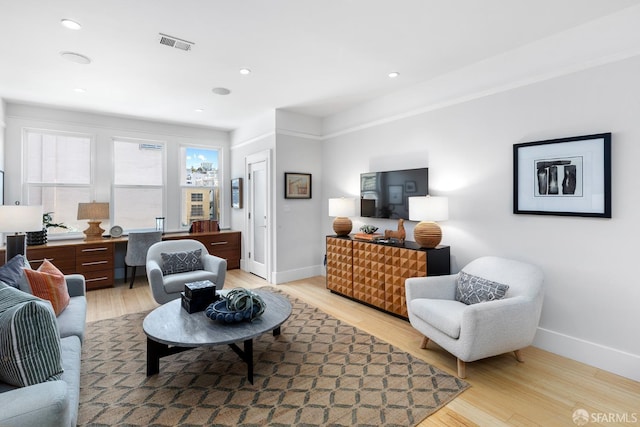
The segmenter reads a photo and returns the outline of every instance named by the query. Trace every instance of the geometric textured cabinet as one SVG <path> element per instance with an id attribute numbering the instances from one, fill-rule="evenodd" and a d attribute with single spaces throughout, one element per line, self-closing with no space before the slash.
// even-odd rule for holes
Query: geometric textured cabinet
<path id="1" fill-rule="evenodd" d="M 403 244 L 384 244 L 353 240 L 349 237 L 327 236 L 327 288 L 334 292 L 407 319 L 404 283 L 406 278 L 450 274 L 450 250 L 448 246 L 439 246 L 433 249 L 421 249 L 415 243 L 407 241 Z"/>

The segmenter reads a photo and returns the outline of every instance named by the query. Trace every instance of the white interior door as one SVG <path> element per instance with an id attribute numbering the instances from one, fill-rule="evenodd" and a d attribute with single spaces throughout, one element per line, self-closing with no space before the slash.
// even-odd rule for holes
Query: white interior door
<path id="1" fill-rule="evenodd" d="M 268 167 L 266 159 L 257 159 L 253 161 L 248 160 L 247 164 L 249 188 L 249 195 L 248 199 L 249 205 L 248 215 L 249 237 L 248 271 L 263 278 L 268 279 L 269 237 L 268 198 Z"/>

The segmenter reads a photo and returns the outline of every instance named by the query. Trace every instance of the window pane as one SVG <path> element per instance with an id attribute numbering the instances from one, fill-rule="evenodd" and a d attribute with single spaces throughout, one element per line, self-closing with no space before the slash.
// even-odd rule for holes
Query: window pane
<path id="1" fill-rule="evenodd" d="M 193 220 L 219 219 L 220 194 L 219 181 L 219 150 L 194 147 L 181 147 L 181 184 L 183 188 L 182 193 L 181 226 L 189 226 Z"/>
<path id="2" fill-rule="evenodd" d="M 181 176 L 181 185 L 210 186 L 216 186 L 218 179 L 218 150 L 188 147 L 182 147 L 183 164 Z"/>
<path id="3" fill-rule="evenodd" d="M 156 186 L 163 185 L 163 145 L 150 143 L 146 143 L 122 141 L 114 141 L 114 185 L 152 185 Z"/>
<path id="4" fill-rule="evenodd" d="M 182 209 L 182 226 L 189 226 L 194 220 L 200 220 L 219 219 L 218 211 L 219 201 L 219 188 L 214 188 L 204 187 L 192 188 L 184 187 L 182 191 L 183 208 Z"/>
<path id="5" fill-rule="evenodd" d="M 58 234 L 81 231 L 88 227 L 86 220 L 77 220 L 77 215 L 78 203 L 85 203 L 91 200 L 90 191 L 90 187 L 51 187 L 29 186 L 28 191 L 28 205 L 43 205 L 43 213 L 52 212 L 53 223 L 62 223 L 70 229 L 54 228 L 52 227 L 48 229 L 48 234 Z M 101 226 L 105 228 L 104 221 Z"/>
<path id="6" fill-rule="evenodd" d="M 113 203 L 113 208 L 114 216 L 112 223 L 121 226 L 124 230 L 141 229 L 155 229 L 155 217 L 162 217 L 163 193 L 162 188 L 154 187 L 140 188 L 118 187 L 114 188 Z"/>
<path id="7" fill-rule="evenodd" d="M 90 184 L 91 180 L 90 166 L 91 162 L 91 141 L 89 137 L 83 137 L 32 132 L 28 132 L 26 140 L 26 178 L 29 183 L 81 184 Z"/>

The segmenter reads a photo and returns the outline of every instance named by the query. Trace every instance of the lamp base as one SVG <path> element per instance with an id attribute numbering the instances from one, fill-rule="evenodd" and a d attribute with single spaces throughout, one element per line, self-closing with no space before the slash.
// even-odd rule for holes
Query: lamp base
<path id="1" fill-rule="evenodd" d="M 416 242 L 423 248 L 435 248 L 441 242 L 442 238 L 442 232 L 440 227 L 437 223 L 429 221 L 423 221 L 418 223 L 414 229 L 414 238 Z"/>
<path id="2" fill-rule="evenodd" d="M 26 234 L 16 234 L 14 235 L 6 235 L 6 243 L 5 254 L 6 258 L 5 262 L 7 262 L 15 256 L 18 255 L 26 255 Z"/>
<path id="3" fill-rule="evenodd" d="M 89 227 L 83 231 L 85 235 L 84 241 L 96 240 L 102 240 L 102 234 L 106 231 L 100 227 L 101 221 L 88 221 Z"/>
<path id="4" fill-rule="evenodd" d="M 352 230 L 352 221 L 347 217 L 335 217 L 333 224 L 333 229 L 337 236 L 347 236 Z"/>

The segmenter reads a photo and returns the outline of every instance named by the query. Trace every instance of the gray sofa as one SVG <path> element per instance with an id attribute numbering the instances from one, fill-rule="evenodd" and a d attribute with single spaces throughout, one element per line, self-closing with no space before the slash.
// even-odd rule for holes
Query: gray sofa
<path id="1" fill-rule="evenodd" d="M 65 276 L 70 297 L 69 305 L 65 309 L 57 318 L 57 324 L 61 339 L 62 361 L 64 372 L 60 380 L 46 382 L 19 388 L 0 381 L 0 426 L 4 427 L 19 426 L 36 426 L 40 427 L 53 426 L 76 426 L 78 414 L 82 341 L 84 337 L 87 306 L 85 292 L 85 280 L 83 275 L 74 274 Z"/>

